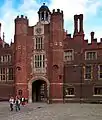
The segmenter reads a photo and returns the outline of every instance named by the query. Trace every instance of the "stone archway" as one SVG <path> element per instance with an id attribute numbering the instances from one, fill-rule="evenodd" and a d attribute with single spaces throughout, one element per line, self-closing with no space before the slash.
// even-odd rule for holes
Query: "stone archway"
<path id="1" fill-rule="evenodd" d="M 47 79 L 44 77 L 39 76 L 37 77 L 33 77 L 28 83 L 28 102 L 30 103 L 34 102 L 32 100 L 32 87 L 33 83 L 40 80 L 41 81 L 42 81 L 46 82 L 47 86 L 47 99 L 48 97 L 47 101 L 49 104 L 49 88 L 50 84 L 48 80 L 49 79 Z"/>

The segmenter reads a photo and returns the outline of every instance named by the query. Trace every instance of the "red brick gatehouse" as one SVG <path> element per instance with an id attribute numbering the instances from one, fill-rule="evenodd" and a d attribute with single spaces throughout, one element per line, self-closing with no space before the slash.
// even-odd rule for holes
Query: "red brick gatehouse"
<path id="1" fill-rule="evenodd" d="M 27 98 L 29 102 L 52 102 L 50 103 L 57 102 L 93 102 L 102 100 L 102 41 L 98 43 L 96 38 L 94 38 L 94 31 L 90 35 L 91 43 L 88 43 L 88 40 L 85 40 L 84 36 L 85 36 L 84 32 L 83 23 L 83 14 L 78 15 L 74 15 L 74 28 L 73 35 L 70 34 L 64 31 L 64 25 L 63 12 L 59 9 L 53 9 L 52 13 L 44 3 L 40 8 L 38 12 L 38 17 L 39 19 L 35 26 L 29 26 L 29 19 L 25 16 L 22 15 L 17 17 L 15 20 L 15 24 L 14 43 L 8 44 L 4 42 L 4 35 L 2 39 L 0 36 L 0 100 L 4 100 L 8 99 L 10 95 L 18 95 L 23 96 Z M 1 29 L 1 24 L 0 27 Z"/>

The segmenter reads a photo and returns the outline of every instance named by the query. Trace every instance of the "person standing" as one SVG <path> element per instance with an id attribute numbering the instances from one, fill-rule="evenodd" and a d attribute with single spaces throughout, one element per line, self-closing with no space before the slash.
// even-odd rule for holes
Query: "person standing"
<path id="1" fill-rule="evenodd" d="M 21 100 L 23 107 L 25 104 L 25 98 L 23 97 L 22 96 Z"/>
<path id="2" fill-rule="evenodd" d="M 20 100 L 16 95 L 15 104 L 16 111 L 20 110 Z"/>
<path id="3" fill-rule="evenodd" d="M 10 97 L 9 101 L 10 105 L 10 110 L 13 111 L 14 99 L 13 97 Z"/>

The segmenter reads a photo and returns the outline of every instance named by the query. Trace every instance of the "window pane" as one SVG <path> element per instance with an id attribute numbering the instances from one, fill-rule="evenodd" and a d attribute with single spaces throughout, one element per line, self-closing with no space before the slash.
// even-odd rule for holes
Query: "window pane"
<path id="1" fill-rule="evenodd" d="M 101 72 L 99 77 L 102 78 L 102 74 Z"/>
<path id="2" fill-rule="evenodd" d="M 3 75 L 3 79 L 1 80 L 6 80 L 5 75 Z"/>
<path id="3" fill-rule="evenodd" d="M 13 80 L 13 68 L 9 68 L 9 73 L 8 78 L 9 80 Z"/>
<path id="4" fill-rule="evenodd" d="M 91 71 L 91 66 L 86 66 L 86 73 L 90 73 Z"/>
<path id="5" fill-rule="evenodd" d="M 35 55 L 35 62 L 34 60 L 35 64 L 35 68 L 44 68 L 45 66 L 45 56 L 42 54 L 37 54 L 39 55 Z"/>
<path id="6" fill-rule="evenodd" d="M 85 79 L 91 79 L 91 66 L 86 66 L 85 69 Z"/>
<path id="7" fill-rule="evenodd" d="M 87 60 L 95 60 L 97 56 L 96 57 L 96 52 L 87 52 L 86 57 Z"/>
<path id="8" fill-rule="evenodd" d="M 98 67 L 99 69 L 98 70 L 99 74 L 99 78 L 102 78 L 102 65 L 99 65 Z"/>
<path id="9" fill-rule="evenodd" d="M 91 79 L 91 74 L 86 74 L 86 79 Z"/>
<path id="10" fill-rule="evenodd" d="M 100 65 L 100 72 L 102 72 L 102 65 Z"/>
<path id="11" fill-rule="evenodd" d="M 45 56 L 43 54 L 43 69 L 45 66 Z"/>
<path id="12" fill-rule="evenodd" d="M 72 50 L 68 50 L 64 52 L 64 57 L 65 61 L 69 61 L 73 60 L 73 51 Z"/>
<path id="13" fill-rule="evenodd" d="M 1 74 L 5 74 L 5 68 L 3 68 L 3 73 Z"/>
<path id="14" fill-rule="evenodd" d="M 68 95 L 74 95 L 74 88 L 67 88 L 65 89 L 65 93 L 66 97 Z"/>
<path id="15" fill-rule="evenodd" d="M 97 95 L 102 95 L 102 87 L 98 87 L 94 88 L 94 94 Z"/>
<path id="16" fill-rule="evenodd" d="M 42 37 L 37 37 L 36 40 L 36 44 L 35 42 L 36 46 L 36 49 L 42 49 L 43 42 L 42 41 Z"/>

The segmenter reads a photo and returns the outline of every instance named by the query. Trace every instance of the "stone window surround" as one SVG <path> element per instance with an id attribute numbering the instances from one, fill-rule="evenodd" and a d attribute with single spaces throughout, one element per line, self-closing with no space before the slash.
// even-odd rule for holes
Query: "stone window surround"
<path id="1" fill-rule="evenodd" d="M 67 49 L 64 51 L 64 60 L 65 62 L 70 60 L 65 60 L 65 52 L 69 51 L 70 50 L 72 51 L 72 60 L 70 61 L 74 60 L 74 49 Z"/>
<path id="2" fill-rule="evenodd" d="M 98 64 L 98 80 L 102 80 L 102 78 L 100 78 L 100 65 L 102 65 L 102 64 Z M 102 72 L 101 71 L 101 73 L 102 73 Z"/>
<path id="3" fill-rule="evenodd" d="M 84 80 L 92 80 L 93 78 L 93 65 L 91 64 L 87 64 L 83 67 L 84 69 Z M 91 66 L 91 78 L 90 79 L 86 79 L 85 77 L 86 71 L 86 66 Z"/>
<path id="4" fill-rule="evenodd" d="M 33 53 L 33 57 L 32 62 L 33 68 L 32 69 L 33 73 L 46 73 L 47 61 L 46 55 L 45 51 L 43 51 L 37 52 L 39 51 L 34 51 Z M 35 55 L 44 55 L 45 57 L 45 67 L 43 68 L 35 68 Z"/>
<path id="5" fill-rule="evenodd" d="M 93 60 L 98 60 L 97 59 L 97 51 L 89 50 L 91 51 L 85 51 L 85 60 L 90 60 L 88 59 L 87 58 L 87 53 L 91 52 L 95 52 L 96 54 L 96 59 Z M 94 59 L 90 59 L 92 60 Z"/>
<path id="6" fill-rule="evenodd" d="M 0 57 L 0 62 L 2 63 L 7 62 L 11 62 L 11 54 L 6 54 L 1 56 Z"/>
<path id="7" fill-rule="evenodd" d="M 74 94 L 70 95 L 68 93 L 67 96 L 65 92 L 65 97 L 74 97 L 75 95 L 75 87 L 71 86 L 73 87 L 69 86 L 64 88 L 66 89 L 64 90 L 72 88 L 73 90 L 74 88 Z"/>
<path id="8" fill-rule="evenodd" d="M 38 36 L 36 37 L 35 38 L 35 49 L 38 50 L 44 49 L 44 41 L 43 36 Z M 40 39 L 39 40 L 39 41 L 36 40 Z"/>
<path id="9" fill-rule="evenodd" d="M 14 74 L 13 72 L 13 68 L 11 67 L 9 68 L 0 68 L 0 81 L 12 81 L 14 79 L 10 79 L 8 78 L 13 78 Z M 1 74 L 1 69 L 4 69 L 4 73 Z M 2 77 L 5 76 L 5 80 L 1 79 L 1 75 Z M 11 70 L 11 71 L 10 72 L 10 70 Z"/>
<path id="10" fill-rule="evenodd" d="M 102 97 L 102 95 L 100 94 L 95 94 L 95 93 L 94 89 L 97 88 L 101 88 L 102 90 L 102 86 L 94 86 L 93 89 L 93 96 L 99 97 L 97 96 Z"/>
<path id="11" fill-rule="evenodd" d="M 41 50 L 45 49 L 44 48 L 44 35 L 42 34 L 40 35 L 35 35 L 33 36 L 34 44 L 34 50 L 38 50 L 36 48 L 36 38 L 38 37 L 42 37 L 42 46 L 43 44 L 42 49 L 38 49 Z"/>
<path id="12" fill-rule="evenodd" d="M 35 67 L 35 62 L 40 62 L 41 61 L 42 64 L 43 64 L 43 62 L 45 62 L 45 54 L 34 54 L 34 68 L 37 68 Z M 38 61 L 35 61 L 35 56 L 41 56 L 41 59 L 38 60 Z M 38 67 L 38 68 L 45 68 L 45 65 L 43 67 Z M 44 60 L 43 60 L 43 57 L 44 57 Z M 45 64 L 45 63 L 44 63 Z"/>

